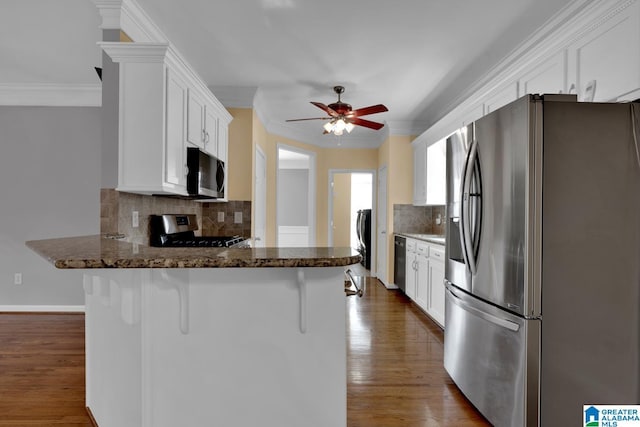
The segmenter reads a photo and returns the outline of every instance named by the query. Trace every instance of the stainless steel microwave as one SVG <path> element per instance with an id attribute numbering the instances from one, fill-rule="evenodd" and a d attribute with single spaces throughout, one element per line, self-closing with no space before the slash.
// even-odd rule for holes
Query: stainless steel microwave
<path id="1" fill-rule="evenodd" d="M 187 191 L 189 195 L 195 198 L 225 198 L 225 162 L 197 148 L 187 147 Z"/>

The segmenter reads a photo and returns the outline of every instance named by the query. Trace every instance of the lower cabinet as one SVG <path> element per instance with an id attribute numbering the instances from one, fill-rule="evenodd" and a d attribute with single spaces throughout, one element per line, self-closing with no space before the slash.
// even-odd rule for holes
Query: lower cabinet
<path id="1" fill-rule="evenodd" d="M 444 247 L 415 239 L 407 238 L 406 253 L 406 295 L 409 297 L 437 323 L 444 328 L 445 324 L 444 308 L 445 304 L 444 271 Z"/>

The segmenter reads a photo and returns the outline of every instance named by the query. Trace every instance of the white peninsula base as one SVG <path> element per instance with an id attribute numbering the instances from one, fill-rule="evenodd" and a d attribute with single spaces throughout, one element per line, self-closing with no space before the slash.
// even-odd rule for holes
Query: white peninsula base
<path id="1" fill-rule="evenodd" d="M 346 330 L 344 282 L 344 267 L 317 268 L 197 268 L 159 269 L 101 269 L 85 270 L 84 281 L 86 296 L 86 345 L 87 405 L 100 427 L 231 427 L 235 426 L 288 427 L 346 427 Z"/>

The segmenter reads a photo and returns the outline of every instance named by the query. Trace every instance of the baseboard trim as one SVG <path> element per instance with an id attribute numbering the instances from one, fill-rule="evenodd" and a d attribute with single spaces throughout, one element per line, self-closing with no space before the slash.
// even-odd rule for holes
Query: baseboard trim
<path id="1" fill-rule="evenodd" d="M 67 305 L 63 306 L 64 305 L 0 305 L 0 312 L 17 312 L 15 313 L 24 312 L 28 313 L 39 312 L 62 312 L 85 313 L 85 305 L 75 305 L 71 306 Z"/>
<path id="2" fill-rule="evenodd" d="M 99 426 L 92 413 L 90 408 L 88 406 L 85 408 L 90 420 L 90 421 L 93 426 L 94 427 L 99 427 Z"/>

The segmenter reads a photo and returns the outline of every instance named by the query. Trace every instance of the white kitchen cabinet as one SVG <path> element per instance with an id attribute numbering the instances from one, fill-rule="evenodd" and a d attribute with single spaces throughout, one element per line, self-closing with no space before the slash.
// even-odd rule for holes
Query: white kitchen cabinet
<path id="1" fill-rule="evenodd" d="M 173 69 L 167 67 L 166 74 L 166 79 L 167 83 L 166 92 L 166 133 L 165 180 L 167 183 L 176 185 L 181 189 L 186 186 L 186 154 L 185 150 L 186 124 L 187 86 L 183 78 Z"/>
<path id="2" fill-rule="evenodd" d="M 425 141 L 415 143 L 413 148 L 414 150 L 414 172 L 413 181 L 414 185 L 413 200 L 413 205 L 417 206 L 434 205 L 444 205 L 446 202 L 446 139 L 443 139 L 433 144 L 428 145 Z"/>
<path id="3" fill-rule="evenodd" d="M 445 291 L 444 280 L 445 276 L 444 271 L 444 248 L 438 247 L 434 245 L 430 245 L 428 272 L 429 292 L 428 304 L 426 310 L 430 314 L 433 319 L 443 327 L 445 326 Z"/>
<path id="4" fill-rule="evenodd" d="M 615 101 L 635 92 L 633 96 L 637 97 L 637 92 L 640 88 L 640 50 L 637 46 L 640 42 L 640 2 L 637 1 L 627 7 L 619 9 L 596 22 L 591 30 L 582 35 L 568 47 L 568 84 L 574 87 L 580 101 Z"/>
<path id="5" fill-rule="evenodd" d="M 445 308 L 444 267 L 444 246 L 414 239 L 406 238 L 406 274 L 405 293 L 410 298 L 427 314 L 443 328 L 445 324 L 444 313 Z"/>
<path id="6" fill-rule="evenodd" d="M 523 96 L 527 94 L 537 94 L 552 93 L 556 94 L 563 93 L 567 93 L 566 80 L 566 68 L 567 64 L 566 55 L 566 50 L 562 50 L 545 61 L 531 67 L 520 77 L 518 85 L 519 89 L 519 96 Z"/>
<path id="7" fill-rule="evenodd" d="M 485 100 L 484 105 L 484 114 L 488 114 L 517 99 L 518 97 L 518 82 L 511 82 L 504 85 L 496 90 Z"/>
<path id="8" fill-rule="evenodd" d="M 424 310 L 428 312 L 429 300 L 429 285 L 428 281 L 429 265 L 428 252 L 429 248 L 427 243 L 423 242 L 418 242 L 416 246 L 417 250 L 416 251 L 416 289 L 415 302 Z"/>
<path id="9" fill-rule="evenodd" d="M 414 171 L 413 180 L 414 185 L 413 198 L 413 205 L 418 206 L 426 205 L 427 201 L 427 189 L 426 185 L 427 181 L 427 146 L 425 142 L 417 142 L 413 148 Z"/>
<path id="10" fill-rule="evenodd" d="M 101 42 L 100 46 L 119 66 L 118 167 L 118 183 L 117 190 L 131 193 L 177 195 L 186 196 L 186 147 L 189 143 L 206 148 L 202 139 L 202 145 L 198 143 L 198 135 L 193 131 L 199 125 L 194 114 L 189 109 L 196 109 L 195 102 L 200 102 L 203 113 L 209 108 L 215 119 L 214 139 L 217 154 L 219 127 L 227 128 L 232 117 L 180 57 L 172 47 L 165 43 L 135 43 Z M 223 151 L 226 159 L 226 144 Z M 200 118 L 206 124 L 205 116 Z"/>
<path id="11" fill-rule="evenodd" d="M 417 269 L 417 256 L 416 251 L 417 241 L 413 239 L 407 238 L 406 241 L 406 265 L 405 278 L 406 276 L 405 291 L 406 295 L 414 301 L 416 297 Z"/>
<path id="12" fill-rule="evenodd" d="M 441 140 L 428 146 L 426 154 L 426 189 L 425 193 L 426 201 L 426 205 L 446 205 L 446 139 Z"/>
<path id="13" fill-rule="evenodd" d="M 221 120 L 217 110 L 212 104 L 208 102 L 203 95 L 196 90 L 189 90 L 188 115 L 188 122 L 187 141 L 192 144 L 199 147 L 204 151 L 226 162 L 227 142 L 225 138 L 222 142 L 218 136 L 226 135 L 227 127 Z"/>
<path id="14" fill-rule="evenodd" d="M 187 115 L 188 119 L 187 134 L 187 141 L 192 144 L 204 150 L 206 137 L 205 132 L 205 100 L 194 90 L 189 90 L 188 95 L 188 108 Z"/>
<path id="15" fill-rule="evenodd" d="M 184 151 L 185 123 L 186 79 L 167 44 L 110 43 L 106 42 L 100 45 L 114 62 L 119 63 L 118 172 L 118 191 L 147 194 L 169 194 L 186 195 Z"/>

